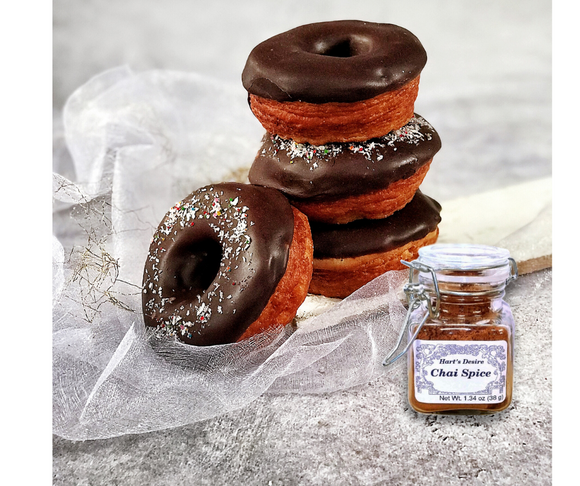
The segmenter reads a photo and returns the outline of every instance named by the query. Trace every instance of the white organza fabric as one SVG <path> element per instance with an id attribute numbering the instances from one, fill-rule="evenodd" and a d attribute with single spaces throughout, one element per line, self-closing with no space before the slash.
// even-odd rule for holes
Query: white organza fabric
<path id="1" fill-rule="evenodd" d="M 55 130 L 54 148 L 53 301 L 53 432 L 70 440 L 98 439 L 152 431 L 194 423 L 244 407 L 263 393 L 327 393 L 367 383 L 386 371 L 380 362 L 395 343 L 406 313 L 399 296 L 407 272 L 388 272 L 320 315 L 240 343 L 202 348 L 185 345 L 170 339 L 157 337 L 143 327 L 140 288 L 144 263 L 152 234 L 166 211 L 176 202 L 203 185 L 234 179 L 252 163 L 263 132 L 250 113 L 243 91 L 194 74 L 160 71 L 136 74 L 124 67 L 106 72 L 89 81 L 70 97 L 63 111 L 62 130 Z"/>

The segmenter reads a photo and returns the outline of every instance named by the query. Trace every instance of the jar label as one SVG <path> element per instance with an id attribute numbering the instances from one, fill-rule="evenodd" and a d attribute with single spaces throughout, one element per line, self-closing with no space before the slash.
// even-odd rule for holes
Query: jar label
<path id="1" fill-rule="evenodd" d="M 507 346 L 507 341 L 459 341 L 415 340 L 413 344 L 415 398 L 421 403 L 455 403 L 459 404 L 492 403 L 501 403 L 506 399 Z"/>

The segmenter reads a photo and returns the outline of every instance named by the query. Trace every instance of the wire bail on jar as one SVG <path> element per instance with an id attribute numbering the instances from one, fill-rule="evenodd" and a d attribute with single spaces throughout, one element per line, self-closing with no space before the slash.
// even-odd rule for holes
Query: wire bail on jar
<path id="1" fill-rule="evenodd" d="M 404 324 L 401 330 L 396 344 L 390 353 L 386 356 L 382 362 L 383 366 L 389 366 L 406 354 L 418 335 L 428 318 L 435 318 L 439 317 L 440 307 L 441 293 L 437 277 L 436 270 L 431 266 L 417 260 L 410 262 L 402 260 L 401 263 L 409 268 L 409 279 L 403 289 L 406 295 L 408 304 L 408 309 Z M 397 354 L 405 335 L 413 324 L 411 317 L 414 311 L 421 307 L 424 304 L 428 312 L 424 314 L 413 335 L 408 341 L 404 349 Z M 514 259 L 510 257 L 506 259 L 509 266 L 509 275 L 505 282 L 506 285 L 517 278 L 518 274 L 517 265 Z M 423 283 L 419 283 L 419 273 L 426 273 L 430 274 L 433 284 L 432 295 Z M 490 265 L 476 268 L 479 270 L 487 270 L 495 268 L 498 265 Z M 464 293 L 451 291 L 445 293 L 458 295 Z M 483 291 L 481 294 L 493 292 L 491 291 Z"/>

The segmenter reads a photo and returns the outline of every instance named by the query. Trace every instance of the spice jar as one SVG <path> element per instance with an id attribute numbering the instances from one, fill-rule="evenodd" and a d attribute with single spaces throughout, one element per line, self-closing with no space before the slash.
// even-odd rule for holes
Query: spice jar
<path id="1" fill-rule="evenodd" d="M 401 336 L 408 335 L 407 348 L 396 357 L 388 356 L 383 364 L 389 364 L 408 351 L 408 398 L 411 406 L 416 412 L 438 414 L 476 414 L 495 413 L 507 408 L 511 404 L 513 383 L 514 320 L 509 305 L 503 300 L 506 285 L 517 277 L 517 266 L 507 250 L 483 245 L 438 244 L 420 248 L 418 259 L 412 262 L 402 262 L 410 268 L 409 281 L 405 288 L 409 304 L 406 322 Z"/>

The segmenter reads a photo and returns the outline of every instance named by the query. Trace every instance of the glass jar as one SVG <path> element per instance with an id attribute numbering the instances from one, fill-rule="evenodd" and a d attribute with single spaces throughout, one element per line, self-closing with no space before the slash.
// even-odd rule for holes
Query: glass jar
<path id="1" fill-rule="evenodd" d="M 396 359 L 408 351 L 408 397 L 411 407 L 417 412 L 433 414 L 478 414 L 495 413 L 505 409 L 511 404 L 513 383 L 514 322 L 509 305 L 503 300 L 507 283 L 517 278 L 517 266 L 507 250 L 490 246 L 457 244 L 437 244 L 420 248 L 418 260 L 403 263 L 410 268 L 409 281 L 405 288 L 409 304 L 409 308 L 403 332 L 408 334 L 408 346 Z M 395 361 L 387 357 L 384 364 Z"/>

